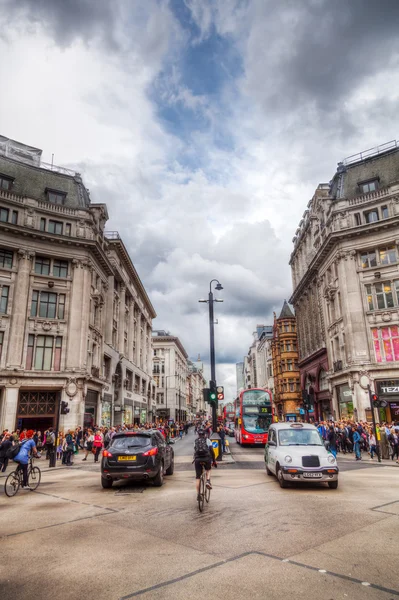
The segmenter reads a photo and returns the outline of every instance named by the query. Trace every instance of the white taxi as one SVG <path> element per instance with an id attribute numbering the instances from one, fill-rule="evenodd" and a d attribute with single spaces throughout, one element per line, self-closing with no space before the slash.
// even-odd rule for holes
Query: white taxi
<path id="1" fill-rule="evenodd" d="M 282 488 L 286 488 L 289 482 L 327 482 L 330 488 L 337 489 L 338 485 L 338 475 L 339 471 L 335 457 L 327 450 L 319 433 L 314 425 L 305 423 L 280 422 L 282 423 L 271 423 L 268 434 L 268 442 L 265 447 L 265 461 L 266 471 L 269 476 L 275 474 Z"/>

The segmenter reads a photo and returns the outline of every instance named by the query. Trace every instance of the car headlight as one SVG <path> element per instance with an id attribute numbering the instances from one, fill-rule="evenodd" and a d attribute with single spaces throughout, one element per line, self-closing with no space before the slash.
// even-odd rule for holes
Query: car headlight
<path id="1" fill-rule="evenodd" d="M 290 455 L 286 455 L 288 456 L 285 456 L 285 462 L 290 463 L 292 462 L 292 457 Z"/>
<path id="2" fill-rule="evenodd" d="M 334 464 L 336 461 L 336 460 L 334 456 L 330 454 L 328 457 L 328 461 L 330 464 Z"/>

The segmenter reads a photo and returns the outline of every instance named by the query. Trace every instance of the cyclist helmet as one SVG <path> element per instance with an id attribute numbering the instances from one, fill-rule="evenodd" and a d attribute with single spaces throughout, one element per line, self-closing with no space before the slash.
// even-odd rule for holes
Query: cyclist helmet
<path id="1" fill-rule="evenodd" d="M 204 436 L 206 432 L 205 429 L 201 428 L 199 428 L 197 433 L 198 433 L 199 436 Z"/>

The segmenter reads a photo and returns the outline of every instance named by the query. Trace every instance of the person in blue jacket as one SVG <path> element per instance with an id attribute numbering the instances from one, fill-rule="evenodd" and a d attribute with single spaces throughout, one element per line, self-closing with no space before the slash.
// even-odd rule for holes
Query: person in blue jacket
<path id="1" fill-rule="evenodd" d="M 33 439 L 34 431 L 32 430 L 28 430 L 26 435 L 26 439 L 23 440 L 21 444 L 20 449 L 17 455 L 13 460 L 19 464 L 18 469 L 22 469 L 23 477 L 22 489 L 30 489 L 28 482 L 28 467 L 30 455 L 31 451 L 35 457 L 38 455 L 35 443 Z"/>
<path id="2" fill-rule="evenodd" d="M 356 461 L 361 459 L 361 451 L 360 449 L 361 437 L 355 426 L 352 427 L 353 434 L 353 438 L 354 448 L 356 457 Z"/>

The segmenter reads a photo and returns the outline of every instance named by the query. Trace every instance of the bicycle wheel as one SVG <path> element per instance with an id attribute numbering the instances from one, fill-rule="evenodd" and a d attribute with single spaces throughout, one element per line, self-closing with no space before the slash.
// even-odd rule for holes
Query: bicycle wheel
<path id="1" fill-rule="evenodd" d="M 211 491 L 211 489 L 210 489 L 205 486 L 205 499 L 207 503 L 209 503 Z"/>
<path id="2" fill-rule="evenodd" d="M 20 485 L 20 481 L 19 474 L 15 471 L 11 473 L 7 477 L 4 488 L 5 493 L 8 497 L 12 497 L 13 496 L 18 492 Z"/>
<path id="3" fill-rule="evenodd" d="M 200 490 L 198 498 L 198 507 L 200 512 L 204 511 L 203 510 L 204 505 L 205 489 L 205 476 L 201 474 L 200 483 Z"/>
<path id="4" fill-rule="evenodd" d="M 41 479 L 41 472 L 39 468 L 35 466 L 30 469 L 28 475 L 28 484 L 30 488 L 32 491 L 36 490 L 40 483 Z"/>

